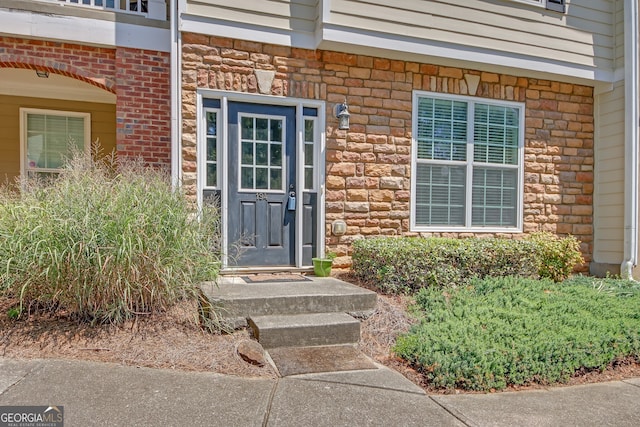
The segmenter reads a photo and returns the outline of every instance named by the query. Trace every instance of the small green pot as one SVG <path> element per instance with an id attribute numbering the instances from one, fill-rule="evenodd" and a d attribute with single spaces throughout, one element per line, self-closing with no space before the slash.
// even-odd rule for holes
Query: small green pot
<path id="1" fill-rule="evenodd" d="M 316 258 L 312 258 L 314 268 L 314 272 L 316 276 L 321 277 L 326 277 L 330 276 L 333 260 L 329 259 Z"/>

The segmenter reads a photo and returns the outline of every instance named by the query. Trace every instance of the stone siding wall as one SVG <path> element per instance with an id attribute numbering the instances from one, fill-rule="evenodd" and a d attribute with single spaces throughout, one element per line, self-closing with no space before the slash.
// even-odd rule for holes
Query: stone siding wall
<path id="1" fill-rule="evenodd" d="M 326 226 L 328 248 L 338 253 L 337 266 L 347 267 L 350 262 L 351 243 L 362 236 L 385 235 L 416 235 L 409 230 L 412 111 L 412 92 L 420 90 L 526 103 L 525 144 L 524 233 L 543 230 L 563 235 L 572 234 L 582 241 L 582 250 L 587 263 L 591 260 L 593 235 L 593 87 L 508 75 L 320 50 L 315 51 L 193 34 L 184 34 L 182 62 L 183 138 L 182 143 L 184 179 L 188 189 L 194 194 L 196 182 L 196 88 L 204 88 L 324 100 L 326 104 Z M 350 131 L 338 130 L 332 108 L 346 99 L 351 113 Z M 344 219 L 348 226 L 347 234 L 340 237 L 331 235 L 331 222 Z M 470 233 L 437 233 L 441 236 L 466 237 Z M 507 233 L 501 236 L 518 237 Z"/>

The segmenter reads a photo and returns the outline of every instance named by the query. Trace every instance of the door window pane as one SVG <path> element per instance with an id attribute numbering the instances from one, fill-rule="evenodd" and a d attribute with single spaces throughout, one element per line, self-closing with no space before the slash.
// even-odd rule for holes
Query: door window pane
<path id="1" fill-rule="evenodd" d="M 241 117 L 242 132 L 240 157 L 241 165 L 240 189 L 283 190 L 283 160 L 284 122 L 282 118 L 245 115 Z"/>

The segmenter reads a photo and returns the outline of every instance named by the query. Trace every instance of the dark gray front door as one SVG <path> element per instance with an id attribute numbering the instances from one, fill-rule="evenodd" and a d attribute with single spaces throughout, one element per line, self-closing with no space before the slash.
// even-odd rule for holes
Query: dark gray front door
<path id="1" fill-rule="evenodd" d="M 228 112 L 229 182 L 228 195 L 228 233 L 230 248 L 228 265 L 233 266 L 295 266 L 295 207 L 288 203 L 290 195 L 297 195 L 296 182 L 296 156 L 295 107 L 289 107 L 230 102 Z"/>

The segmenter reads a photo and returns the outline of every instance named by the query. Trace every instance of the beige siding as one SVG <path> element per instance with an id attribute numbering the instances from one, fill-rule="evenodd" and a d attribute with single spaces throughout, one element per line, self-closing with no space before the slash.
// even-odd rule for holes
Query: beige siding
<path id="1" fill-rule="evenodd" d="M 116 133 L 115 104 L 90 103 L 37 98 L 19 97 L 0 95 L 0 127 L 2 131 L 0 135 L 0 181 L 12 180 L 20 174 L 20 108 L 37 108 L 91 113 L 91 141 L 99 139 L 103 153 L 108 154 L 116 148 Z"/>
<path id="2" fill-rule="evenodd" d="M 615 12 L 614 19 L 615 25 L 614 29 L 615 35 L 614 41 L 615 53 L 615 68 L 624 68 L 624 1 L 619 1 L 615 3 Z"/>
<path id="3" fill-rule="evenodd" d="M 595 117 L 597 129 L 595 147 L 594 223 L 594 262 L 618 264 L 623 261 L 624 200 L 624 82 L 617 82 L 612 91 L 596 96 L 596 112 Z"/>
<path id="4" fill-rule="evenodd" d="M 243 24 L 259 25 L 276 29 L 314 33 L 318 16 L 318 0 L 236 0 L 232 1 L 224 0 L 187 0 L 187 13 L 209 18 Z"/>
<path id="5" fill-rule="evenodd" d="M 479 50 L 494 49 L 508 54 L 534 56 L 545 60 L 564 61 L 577 65 L 611 70 L 614 53 L 613 0 L 591 0 L 587 2 L 570 1 L 566 14 L 546 11 L 539 7 L 507 0 L 480 1 L 474 0 L 405 0 L 401 2 L 390 2 L 386 0 L 331 0 L 331 9 L 328 17 L 324 17 L 325 23 L 421 39 L 429 42 L 455 44 Z"/>

